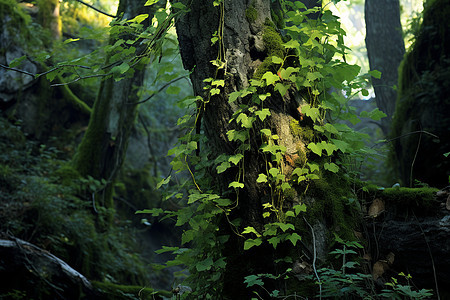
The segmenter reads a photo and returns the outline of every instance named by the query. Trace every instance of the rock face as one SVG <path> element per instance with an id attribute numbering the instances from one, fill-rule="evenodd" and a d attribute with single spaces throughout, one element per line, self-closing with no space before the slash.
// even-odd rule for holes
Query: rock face
<path id="1" fill-rule="evenodd" d="M 377 191 L 373 202 L 382 201 L 384 206 L 382 210 L 367 219 L 366 228 L 368 234 L 372 263 L 379 262 L 389 262 L 389 266 L 381 274 L 374 274 L 374 277 L 381 286 L 390 281 L 391 277 L 399 278 L 398 273 L 411 274 L 413 284 L 418 288 L 433 289 L 436 296 L 436 283 L 442 299 L 450 292 L 450 258 L 448 254 L 450 250 L 450 210 L 446 209 L 446 200 L 450 194 L 449 189 L 438 191 L 427 188 L 418 189 L 402 188 L 391 188 L 383 191 Z M 388 261 L 388 257 L 392 257 L 391 261 Z"/>
<path id="2" fill-rule="evenodd" d="M 13 300 L 12 293 L 20 293 L 25 298 L 46 299 L 95 299 L 99 296 L 95 291 L 91 284 L 86 278 L 60 259 L 46 251 L 34 245 L 19 239 L 14 239 L 10 240 L 0 239 L 0 277 L 2 284 L 0 290 L 0 295 L 9 295 Z"/>
<path id="3" fill-rule="evenodd" d="M 416 179 L 438 187 L 443 187 L 448 184 L 450 172 L 450 158 L 442 155 L 450 151 L 450 56 L 450 24 L 446 21 L 450 12 L 450 3 L 446 0 L 428 1 L 424 11 L 423 22 L 412 50 L 405 57 L 399 69 L 399 96 L 393 122 L 392 134 L 394 150 L 392 157 L 393 164 L 403 185 L 411 186 Z M 423 130 L 432 134 L 424 133 Z"/>

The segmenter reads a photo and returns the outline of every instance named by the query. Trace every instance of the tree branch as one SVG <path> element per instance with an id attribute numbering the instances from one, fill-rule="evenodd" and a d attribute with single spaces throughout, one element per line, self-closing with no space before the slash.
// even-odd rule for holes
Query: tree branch
<path id="1" fill-rule="evenodd" d="M 98 12 L 105 15 L 110 17 L 112 18 L 116 18 L 116 16 L 114 15 L 112 15 L 101 10 L 85 2 L 80 0 L 75 0 L 78 2 Z"/>

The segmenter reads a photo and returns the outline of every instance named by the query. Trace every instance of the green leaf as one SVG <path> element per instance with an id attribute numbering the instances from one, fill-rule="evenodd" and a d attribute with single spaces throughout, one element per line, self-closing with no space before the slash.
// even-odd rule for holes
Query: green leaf
<path id="1" fill-rule="evenodd" d="M 269 109 L 265 108 L 261 110 L 255 112 L 256 116 L 258 116 L 262 122 L 263 121 L 264 121 L 266 117 L 270 116 L 271 114 Z M 270 135 L 269 133 L 268 136 Z M 261 131 L 262 133 L 262 130 Z M 269 131 L 270 133 L 270 130 Z"/>
<path id="2" fill-rule="evenodd" d="M 167 184 L 170 180 L 171 179 L 171 175 L 168 176 L 168 177 L 162 180 L 157 184 L 156 189 L 158 189 L 163 185 Z"/>
<path id="3" fill-rule="evenodd" d="M 178 95 L 181 90 L 181 88 L 177 86 L 170 86 L 166 89 L 166 93 L 172 95 Z"/>
<path id="4" fill-rule="evenodd" d="M 156 208 L 152 209 L 149 209 L 139 210 L 134 213 L 136 214 L 152 214 L 152 216 L 158 216 L 164 212 L 161 208 Z"/>
<path id="5" fill-rule="evenodd" d="M 294 210 L 296 215 L 297 215 L 301 212 L 306 212 L 306 205 L 304 204 L 296 204 L 298 205 L 294 205 L 293 208 Z"/>
<path id="6" fill-rule="evenodd" d="M 249 227 L 251 226 L 244 228 L 244 232 L 243 230 L 242 234 L 253 233 L 258 237 L 261 237 L 261 234 L 258 233 L 254 227 Z"/>
<path id="7" fill-rule="evenodd" d="M 284 47 L 289 49 L 290 48 L 298 48 L 300 46 L 299 42 L 293 39 L 291 39 L 291 40 L 281 45 L 285 46 Z"/>
<path id="8" fill-rule="evenodd" d="M 228 102 L 231 103 L 235 101 L 236 101 L 236 100 L 241 94 L 241 92 L 237 91 L 235 92 L 233 92 L 229 94 Z"/>
<path id="9" fill-rule="evenodd" d="M 369 74 L 373 77 L 377 79 L 380 79 L 381 78 L 381 74 L 382 74 L 380 71 L 376 70 L 371 70 L 373 71 L 369 71 L 368 74 Z"/>
<path id="10" fill-rule="evenodd" d="M 193 240 L 196 234 L 196 231 L 192 230 L 188 230 L 184 232 L 183 231 L 182 238 L 182 244 L 185 244 Z"/>
<path id="11" fill-rule="evenodd" d="M 158 2 L 160 0 L 149 0 L 143 5 L 146 6 L 150 6 Z"/>
<path id="12" fill-rule="evenodd" d="M 316 163 L 307 163 L 307 164 L 310 169 L 311 173 L 313 173 L 315 171 L 319 171 L 319 165 Z"/>
<path id="13" fill-rule="evenodd" d="M 369 93 L 367 89 L 362 89 L 361 92 L 362 95 L 366 97 L 367 95 L 368 97 Z"/>
<path id="14" fill-rule="evenodd" d="M 263 183 L 267 182 L 267 176 L 264 174 L 259 174 L 259 175 L 256 181 L 259 183 Z"/>
<path id="15" fill-rule="evenodd" d="M 155 253 L 160 254 L 167 252 L 173 252 L 179 250 L 179 247 L 174 247 L 162 246 L 162 249 L 156 250 Z"/>
<path id="16" fill-rule="evenodd" d="M 220 89 L 216 88 L 214 88 L 210 90 L 210 92 L 211 96 L 220 94 Z"/>
<path id="17" fill-rule="evenodd" d="M 238 153 L 238 154 L 232 156 L 227 160 L 230 162 L 234 164 L 235 165 L 237 165 L 239 162 L 244 156 L 242 154 Z"/>
<path id="18" fill-rule="evenodd" d="M 207 257 L 206 259 L 197 263 L 196 266 L 197 271 L 201 272 L 204 271 L 211 269 L 212 265 L 213 265 L 213 261 L 211 257 Z"/>
<path id="19" fill-rule="evenodd" d="M 337 149 L 343 152 L 344 153 L 346 153 L 347 149 L 351 146 L 348 143 L 341 140 L 335 139 L 331 139 L 332 142 L 336 145 Z"/>
<path id="20" fill-rule="evenodd" d="M 236 181 L 234 181 L 230 183 L 228 187 L 239 188 L 243 188 L 244 186 L 244 184 Z"/>
<path id="21" fill-rule="evenodd" d="M 282 231 L 285 232 L 289 229 L 295 230 L 295 228 L 293 224 L 289 223 L 278 223 L 279 226 Z"/>
<path id="22" fill-rule="evenodd" d="M 325 150 L 326 151 L 328 156 L 331 156 L 333 152 L 337 150 L 337 146 L 331 143 L 325 142 L 327 141 L 322 141 L 321 144 L 321 148 Z"/>
<path id="23" fill-rule="evenodd" d="M 275 178 L 279 173 L 279 169 L 277 168 L 272 168 L 269 170 L 269 174 L 273 177 Z"/>
<path id="24" fill-rule="evenodd" d="M 79 38 L 68 38 L 70 39 L 66 39 L 63 43 L 64 44 L 66 44 L 80 40 Z"/>
<path id="25" fill-rule="evenodd" d="M 301 238 L 297 233 L 293 233 L 286 238 L 291 241 L 294 246 L 296 246 L 296 242 L 302 239 Z"/>
<path id="26" fill-rule="evenodd" d="M 22 56 L 18 58 L 13 59 L 9 64 L 10 69 L 11 68 L 14 68 L 20 65 L 27 57 L 25 54 L 24 56 Z"/>
<path id="27" fill-rule="evenodd" d="M 244 283 L 247 283 L 247 287 L 250 287 L 256 285 L 263 286 L 264 284 L 263 282 L 258 275 L 250 275 L 245 277 Z"/>
<path id="28" fill-rule="evenodd" d="M 309 105 L 305 105 L 301 107 L 302 111 L 306 116 L 310 117 L 313 121 L 314 122 L 318 119 L 320 118 L 320 112 L 318 108 L 312 107 Z"/>
<path id="29" fill-rule="evenodd" d="M 244 250 L 247 250 L 253 247 L 253 246 L 257 246 L 261 245 L 262 241 L 261 238 L 257 238 L 255 239 L 247 239 L 244 243 Z"/>
<path id="30" fill-rule="evenodd" d="M 271 96 L 271 94 L 269 93 L 264 94 L 258 95 L 258 98 L 262 101 L 264 101 L 266 98 Z"/>
<path id="31" fill-rule="evenodd" d="M 308 144 L 307 148 L 311 150 L 314 153 L 320 156 L 322 155 L 322 150 L 324 149 L 322 149 L 320 144 L 312 143 L 312 142 Z"/>
<path id="32" fill-rule="evenodd" d="M 214 199 L 213 201 L 220 206 L 227 206 L 232 204 L 232 201 L 230 199 L 218 198 L 219 199 Z"/>
<path id="33" fill-rule="evenodd" d="M 273 85 L 275 82 L 280 80 L 280 78 L 276 75 L 269 71 L 262 76 L 263 81 L 264 80 L 266 80 L 266 84 L 269 85 Z"/>
<path id="34" fill-rule="evenodd" d="M 227 170 L 227 169 L 231 167 L 230 163 L 228 161 L 224 161 L 226 162 L 222 162 L 220 165 L 219 164 L 216 168 L 218 174 L 222 173 Z"/>
<path id="35" fill-rule="evenodd" d="M 112 73 L 117 74 L 123 74 L 129 70 L 130 69 L 129 65 L 125 62 L 124 61 L 121 65 L 113 67 L 111 70 Z"/>
<path id="36" fill-rule="evenodd" d="M 264 135 L 269 137 L 270 136 L 272 135 L 270 129 L 264 128 L 265 129 L 261 129 L 260 132 L 264 134 Z"/>
<path id="37" fill-rule="evenodd" d="M 334 173 L 337 173 L 339 169 L 339 167 L 334 163 L 325 163 L 324 165 L 324 169 L 330 171 Z"/>
<path id="38" fill-rule="evenodd" d="M 269 243 L 273 245 L 273 246 L 276 250 L 277 245 L 281 242 L 281 240 L 278 236 L 274 236 L 276 237 L 273 237 L 269 239 L 268 240 Z"/>
<path id="39" fill-rule="evenodd" d="M 131 23 L 133 22 L 138 23 L 138 24 L 142 22 L 146 19 L 147 19 L 149 15 L 147 14 L 141 14 L 137 16 L 132 19 L 127 21 L 127 23 Z M 149 2 L 148 0 L 147 2 Z"/>
<path id="40" fill-rule="evenodd" d="M 275 64 L 281 64 L 283 63 L 283 59 L 279 57 L 275 56 L 272 56 L 272 62 Z"/>
<path id="41" fill-rule="evenodd" d="M 285 85 L 281 83 L 277 83 L 275 86 L 275 90 L 279 92 L 282 97 L 285 95 L 289 88 L 289 86 L 287 85 Z"/>

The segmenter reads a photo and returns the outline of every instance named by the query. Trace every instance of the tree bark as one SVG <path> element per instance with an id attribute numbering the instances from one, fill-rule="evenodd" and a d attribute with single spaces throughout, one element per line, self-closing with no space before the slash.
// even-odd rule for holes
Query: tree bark
<path id="1" fill-rule="evenodd" d="M 263 42 L 263 36 L 271 17 L 271 0 L 248 0 L 244 1 L 226 0 L 217 8 L 211 2 L 206 3 L 201 0 L 192 1 L 180 1 L 190 7 L 190 11 L 177 20 L 176 25 L 181 54 L 184 66 L 188 70 L 192 70 L 191 77 L 195 94 L 208 100 L 204 107 L 199 106 L 202 111 L 202 128 L 207 139 L 201 149 L 210 148 L 213 154 L 210 159 L 214 160 L 220 154 L 234 155 L 238 149 L 236 143 L 228 140 L 227 132 L 236 128 L 236 124 L 228 121 L 239 108 L 239 100 L 234 103 L 228 103 L 228 94 L 248 86 L 262 60 L 271 55 Z M 274 248 L 267 243 L 247 250 L 243 249 L 244 239 L 227 229 L 231 226 L 225 221 L 220 225 L 221 233 L 231 235 L 221 255 L 226 258 L 227 263 L 223 279 L 223 299 L 248 299 L 252 294 L 244 283 L 244 275 L 265 273 L 276 274 L 274 262 L 276 255 Z M 238 206 L 232 210 L 229 219 L 238 218 L 242 220 L 239 230 L 249 226 L 261 232 L 267 222 L 263 217 L 263 204 L 270 202 L 270 192 L 266 186 L 257 183 L 258 174 L 266 172 L 266 157 L 259 149 L 260 141 L 251 141 L 251 149 L 245 152 L 245 168 L 244 188 L 240 189 Z M 286 95 L 283 99 L 278 92 L 273 92 L 271 97 L 264 104 L 272 113 L 265 128 L 271 128 L 273 133 L 279 136 L 278 144 L 286 147 L 286 155 L 295 155 L 301 142 L 298 136 L 293 136 L 288 125 L 296 117 L 298 104 L 292 95 Z M 228 184 L 237 176 L 237 168 L 218 174 L 212 175 L 219 189 L 219 195 L 230 191 Z M 209 97 L 204 78 L 225 79 L 225 85 L 220 94 Z M 223 46 L 211 43 L 211 39 L 216 31 L 221 35 Z M 223 69 L 219 69 L 210 62 L 219 57 L 226 63 Z M 251 6 L 255 11 L 254 18 L 249 18 L 246 14 Z M 259 132 L 260 125 L 256 125 L 255 132 Z M 237 194 L 232 195 L 236 201 Z M 264 285 L 270 290 L 270 286 Z"/>
<path id="2" fill-rule="evenodd" d="M 386 113 L 387 117 L 381 120 L 381 129 L 386 137 L 388 134 L 391 121 L 396 105 L 397 93 L 393 86 L 397 86 L 398 78 L 398 68 L 402 60 L 405 53 L 404 41 L 402 35 L 402 27 L 400 21 L 400 6 L 398 0 L 365 0 L 365 7 L 366 35 L 366 46 L 371 70 L 377 70 L 382 73 L 380 79 L 372 78 L 373 87 L 375 92 L 377 105 L 380 110 Z"/>

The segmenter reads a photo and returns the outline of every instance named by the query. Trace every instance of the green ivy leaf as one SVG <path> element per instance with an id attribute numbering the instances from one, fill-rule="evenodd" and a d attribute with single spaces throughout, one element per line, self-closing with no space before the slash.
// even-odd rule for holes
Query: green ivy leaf
<path id="1" fill-rule="evenodd" d="M 270 110 L 266 108 L 263 109 L 255 112 L 256 116 L 258 116 L 262 122 L 263 121 L 267 118 L 265 117 L 267 117 L 271 115 Z M 270 135 L 269 133 L 268 135 Z M 262 133 L 262 130 L 261 131 Z M 269 131 L 270 133 L 270 130 Z"/>
<path id="2" fill-rule="evenodd" d="M 380 71 L 376 70 L 371 70 L 373 71 L 369 71 L 368 74 L 369 74 L 373 77 L 377 79 L 380 79 L 381 78 L 381 74 L 382 74 Z"/>
<path id="3" fill-rule="evenodd" d="M 253 246 L 257 246 L 261 245 L 262 241 L 261 238 L 257 238 L 255 239 L 247 239 L 244 243 L 244 250 L 247 250 L 253 247 Z"/>
<path id="4" fill-rule="evenodd" d="M 264 134 L 264 135 L 269 137 L 270 136 L 272 135 L 270 129 L 264 128 L 265 129 L 261 129 L 260 132 Z"/>
<path id="5" fill-rule="evenodd" d="M 237 100 L 238 97 L 240 97 L 241 93 L 240 91 L 238 91 L 230 93 L 228 98 L 228 102 L 231 103 Z"/>
<path id="6" fill-rule="evenodd" d="M 227 160 L 230 162 L 234 164 L 235 165 L 237 165 L 239 162 L 244 156 L 242 154 L 238 153 L 238 154 L 232 156 Z"/>
<path id="7" fill-rule="evenodd" d="M 279 237 L 275 236 L 276 237 L 273 237 L 269 239 L 268 240 L 269 243 L 272 244 L 275 249 L 276 249 L 277 245 L 281 242 L 281 239 Z"/>
<path id="8" fill-rule="evenodd" d="M 216 168 L 218 174 L 222 173 L 227 170 L 227 169 L 231 167 L 230 163 L 228 161 L 224 161 L 226 162 L 223 162 L 218 166 Z"/>
<path id="9" fill-rule="evenodd" d="M 220 94 L 220 89 L 214 88 L 210 90 L 210 92 L 211 96 L 215 95 Z"/>
<path id="10" fill-rule="evenodd" d="M 293 208 L 294 210 L 296 215 L 297 215 L 301 212 L 306 212 L 306 205 L 304 204 L 296 204 L 298 205 L 294 205 Z"/>
<path id="11" fill-rule="evenodd" d="M 277 168 L 272 168 L 269 170 L 269 174 L 273 177 L 275 178 L 279 173 L 279 169 Z"/>
<path id="12" fill-rule="evenodd" d="M 295 228 L 293 224 L 289 223 L 278 223 L 279 226 L 282 231 L 285 232 L 290 229 L 295 230 Z"/>
<path id="13" fill-rule="evenodd" d="M 325 142 L 327 141 L 322 141 L 321 144 L 321 148 L 325 150 L 326 151 L 328 156 L 331 156 L 333 152 L 337 150 L 337 146 L 331 143 Z"/>
<path id="14" fill-rule="evenodd" d="M 291 40 L 283 44 L 282 45 L 286 48 L 290 49 L 294 48 L 298 48 L 300 45 L 298 41 L 293 39 L 291 39 Z"/>
<path id="15" fill-rule="evenodd" d="M 281 64 L 283 63 L 283 59 L 279 57 L 275 56 L 272 56 L 272 62 L 275 64 Z"/>
<path id="16" fill-rule="evenodd" d="M 266 80 L 266 84 L 269 85 L 273 85 L 277 80 L 278 82 L 280 78 L 276 75 L 269 71 L 262 76 L 263 81 L 264 80 Z"/>
<path id="17" fill-rule="evenodd" d="M 134 213 L 136 214 L 150 214 L 155 217 L 158 216 L 164 212 L 161 208 L 152 208 L 154 209 L 149 209 L 139 210 Z"/>
<path id="18" fill-rule="evenodd" d="M 201 272 L 204 271 L 211 269 L 212 265 L 213 265 L 213 261 L 211 257 L 207 257 L 206 259 L 197 263 L 196 266 L 197 271 Z"/>
<path id="19" fill-rule="evenodd" d="M 287 237 L 288 241 L 289 239 L 293 245 L 296 246 L 296 242 L 302 239 L 301 238 L 297 233 L 293 233 L 291 234 Z"/>
<path id="20" fill-rule="evenodd" d="M 259 175 L 256 181 L 259 183 L 263 183 L 267 182 L 267 176 L 264 174 L 259 174 Z"/>
<path id="21" fill-rule="evenodd" d="M 307 164 L 310 169 L 311 173 L 313 173 L 315 171 L 319 171 L 319 165 L 316 163 L 307 163 Z"/>
<path id="22" fill-rule="evenodd" d="M 285 95 L 289 88 L 289 86 L 287 85 L 285 85 L 281 83 L 277 83 L 275 86 L 275 90 L 279 92 L 282 97 Z"/>
<path id="23" fill-rule="evenodd" d="M 158 189 L 163 185 L 167 184 L 170 180 L 171 179 L 171 175 L 168 176 L 168 177 L 162 180 L 157 184 L 156 189 Z"/>
<path id="24" fill-rule="evenodd" d="M 312 143 L 312 142 L 308 144 L 307 148 L 311 150 L 314 153 L 320 156 L 322 155 L 322 150 L 324 149 L 322 149 L 320 144 Z"/>
<path id="25" fill-rule="evenodd" d="M 160 0 L 149 0 L 143 5 L 146 6 L 150 6 L 158 2 Z"/>
<path id="26" fill-rule="evenodd" d="M 258 233 L 254 227 L 249 227 L 251 226 L 244 228 L 244 232 L 243 230 L 242 234 L 254 233 L 257 237 L 261 237 L 261 234 Z"/>
<path id="27" fill-rule="evenodd" d="M 244 184 L 236 181 L 234 181 L 230 183 L 228 187 L 239 188 L 244 188 Z"/>
<path id="28" fill-rule="evenodd" d="M 334 163 L 325 163 L 324 165 L 324 169 L 330 171 L 334 173 L 337 173 L 339 169 L 339 167 Z"/>

